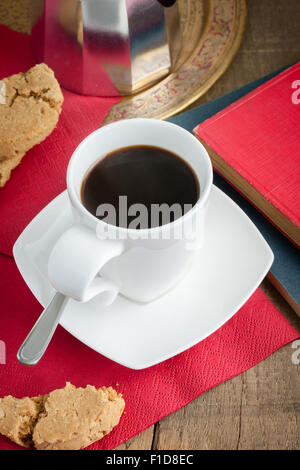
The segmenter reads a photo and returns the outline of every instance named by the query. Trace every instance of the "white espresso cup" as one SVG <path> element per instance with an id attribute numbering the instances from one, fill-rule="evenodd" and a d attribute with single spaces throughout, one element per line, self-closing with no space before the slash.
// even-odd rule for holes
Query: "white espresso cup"
<path id="1" fill-rule="evenodd" d="M 205 228 L 206 210 L 212 185 L 212 166 L 206 150 L 194 136 L 179 126 L 159 120 L 139 118 L 119 121 L 103 127 L 89 135 L 74 151 L 67 170 L 67 189 L 74 216 L 74 225 L 65 232 L 57 241 L 49 257 L 48 266 L 49 279 L 54 288 L 65 295 L 79 301 L 87 301 L 101 293 L 105 304 L 111 304 L 119 293 L 135 301 L 148 302 L 162 295 L 174 286 L 184 275 L 195 257 L 195 251 L 202 247 Z M 87 172 L 99 159 L 120 148 L 139 145 L 156 146 L 174 153 L 183 159 L 194 171 L 200 185 L 200 197 L 191 210 L 172 222 L 156 227 L 142 230 L 114 226 L 98 219 L 85 208 L 81 200 L 81 191 L 82 183 Z"/>

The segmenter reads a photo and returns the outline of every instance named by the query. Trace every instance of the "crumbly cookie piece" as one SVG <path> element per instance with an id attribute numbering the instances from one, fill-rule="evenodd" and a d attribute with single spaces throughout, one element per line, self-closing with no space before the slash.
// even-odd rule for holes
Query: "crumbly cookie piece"
<path id="1" fill-rule="evenodd" d="M 4 160 L 0 160 L 0 187 L 3 187 L 8 180 L 9 180 L 11 173 L 12 170 L 17 166 L 18 166 L 22 159 L 24 155 L 25 154 L 20 154 L 12 158 Z"/>
<path id="2" fill-rule="evenodd" d="M 21 446 L 28 447 L 33 447 L 32 434 L 34 426 L 43 407 L 43 397 L 32 398 L 26 397 L 27 398 L 18 399 L 12 396 L 6 396 L 0 400 L 0 433 L 4 435 Z"/>
<path id="3" fill-rule="evenodd" d="M 25 73 L 16 74 L 3 79 L 5 87 L 5 104 L 0 104 L 0 163 L 7 160 L 19 158 L 19 163 L 26 152 L 31 148 L 45 139 L 54 129 L 58 121 L 63 101 L 63 96 L 59 84 L 55 78 L 54 73 L 47 65 L 42 63 L 33 67 Z"/>
<path id="4" fill-rule="evenodd" d="M 17 399 L 13 397 L 5 397 L 0 402 L 0 432 L 8 437 L 18 444 L 29 447 L 33 446 L 40 450 L 77 450 L 88 446 L 110 432 L 118 423 L 123 412 L 125 404 L 121 394 L 119 394 L 112 388 L 103 387 L 98 389 L 90 385 L 85 388 L 77 388 L 68 382 L 64 388 L 52 391 L 49 395 L 32 398 Z"/>

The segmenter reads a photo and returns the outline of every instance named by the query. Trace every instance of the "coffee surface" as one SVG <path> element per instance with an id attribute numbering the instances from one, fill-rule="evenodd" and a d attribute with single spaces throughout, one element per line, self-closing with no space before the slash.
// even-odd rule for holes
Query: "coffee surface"
<path id="1" fill-rule="evenodd" d="M 141 229 L 158 226 L 173 221 L 192 208 L 199 198 L 200 192 L 199 181 L 193 169 L 180 157 L 164 149 L 152 146 L 131 146 L 116 150 L 97 161 L 87 172 L 82 183 L 81 194 L 81 200 L 86 209 L 100 219 L 117 226 Z M 166 205 L 157 218 L 157 205 L 166 204 L 170 207 L 176 204 L 176 210 L 169 212 L 170 218 L 168 221 Z M 116 220 L 110 219 L 104 205 L 110 204 L 115 208 Z M 139 218 L 139 224 L 133 225 L 134 221 L 140 213 L 138 205 L 142 205 L 144 216 Z M 120 205 L 120 196 L 126 196 L 126 203 L 129 214 L 124 214 L 124 198 Z M 178 204 L 181 209 L 181 214 L 178 210 Z M 145 219 L 145 208 L 148 215 Z"/>

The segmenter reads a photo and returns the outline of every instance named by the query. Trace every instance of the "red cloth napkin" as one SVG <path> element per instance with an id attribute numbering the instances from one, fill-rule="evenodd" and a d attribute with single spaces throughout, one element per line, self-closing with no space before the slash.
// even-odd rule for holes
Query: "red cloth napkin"
<path id="1" fill-rule="evenodd" d="M 24 158 L 19 166 L 13 171 L 12 176 L 4 188 L 0 189 L 0 252 L 11 255 L 13 245 L 18 236 L 33 217 L 48 203 L 66 187 L 66 169 L 70 158 L 77 145 L 89 134 L 101 126 L 103 120 L 108 111 L 119 99 L 113 98 L 85 97 L 63 89 L 64 99 L 63 109 L 57 127 L 49 137 L 43 142 L 29 151 Z M 0 72 L 0 79 L 15 73 L 24 72 L 34 65 L 35 61 L 31 51 L 30 36 L 9 30 L 5 26 L 0 26 L 0 45 L 1 49 Z"/>
<path id="2" fill-rule="evenodd" d="M 12 258 L 0 254 L 1 303 L 0 320 L 0 346 L 6 345 L 6 363 L 2 364 L 4 355 L 0 353 L 0 397 L 10 394 L 20 397 L 47 393 L 53 389 L 64 386 L 67 380 L 78 386 L 85 386 L 89 383 L 96 386 L 111 385 L 123 393 L 126 403 L 126 411 L 121 420 L 120 425 L 101 441 L 92 445 L 91 449 L 111 449 L 132 437 L 165 416 L 182 407 L 207 390 L 245 371 L 285 344 L 299 337 L 295 330 L 259 289 L 246 304 L 229 322 L 208 338 L 187 351 L 161 364 L 142 371 L 133 371 L 119 365 L 100 355 L 78 341 L 60 327 L 44 357 L 36 367 L 28 368 L 20 365 L 16 358 L 17 350 L 40 313 L 42 309 L 27 287 L 18 271 Z M 117 100 L 83 97 L 65 91 L 64 109 L 58 127 L 46 141 L 28 153 L 4 189 L 0 189 L 0 251 L 9 254 L 16 238 L 32 217 L 65 187 L 65 169 L 72 152 L 82 138 L 99 126 L 107 110 Z M 0 44 L 10 45 L 6 49 L 1 46 L 0 77 L 25 70 L 33 64 L 28 37 L 0 26 Z M 0 450 L 20 448 L 4 437 L 0 437 Z"/>
<path id="3" fill-rule="evenodd" d="M 53 389 L 64 386 L 67 379 L 77 386 L 85 386 L 89 383 L 96 386 L 111 385 L 123 393 L 126 403 L 125 413 L 121 419 L 120 424 L 104 439 L 92 445 L 90 449 L 111 449 L 134 436 L 165 416 L 182 407 L 207 390 L 245 371 L 265 358 L 277 349 L 299 336 L 295 330 L 259 289 L 235 316 L 214 334 L 185 352 L 156 366 L 140 371 L 131 370 L 119 365 L 100 355 L 81 343 L 60 327 L 58 329 L 45 355 L 38 365 L 30 368 L 20 365 L 16 358 L 17 350 L 41 311 L 41 307 L 29 291 L 11 258 L 0 255 L 0 272 L 6 274 L 1 276 L 1 298 L 0 339 L 6 343 L 6 364 L 0 364 L 0 397 L 10 394 L 19 397 L 46 393 Z M 20 448 L 3 437 L 0 437 L 0 449 L 9 449 Z"/>

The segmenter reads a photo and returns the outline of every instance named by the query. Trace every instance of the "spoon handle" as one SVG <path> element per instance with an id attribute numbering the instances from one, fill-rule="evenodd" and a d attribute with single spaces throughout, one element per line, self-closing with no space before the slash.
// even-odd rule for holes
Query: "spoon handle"
<path id="1" fill-rule="evenodd" d="M 48 305 L 44 310 L 21 346 L 17 354 L 17 358 L 19 362 L 25 365 L 36 365 L 44 354 L 56 329 L 65 306 L 68 300 L 69 299 L 60 293 L 56 293 Z"/>

